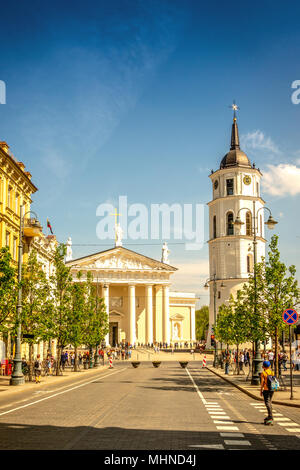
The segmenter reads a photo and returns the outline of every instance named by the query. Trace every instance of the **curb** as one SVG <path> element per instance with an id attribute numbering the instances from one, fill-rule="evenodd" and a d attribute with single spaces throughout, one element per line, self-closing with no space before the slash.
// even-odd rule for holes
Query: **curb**
<path id="1" fill-rule="evenodd" d="M 219 374 L 207 366 L 206 369 L 218 376 L 228 383 L 234 386 L 247 395 L 252 398 L 258 401 L 264 401 L 263 399 L 245 389 L 224 376 Z M 272 403 L 286 406 L 300 408 L 300 404 L 285 402 L 277 400 L 273 400 Z"/>

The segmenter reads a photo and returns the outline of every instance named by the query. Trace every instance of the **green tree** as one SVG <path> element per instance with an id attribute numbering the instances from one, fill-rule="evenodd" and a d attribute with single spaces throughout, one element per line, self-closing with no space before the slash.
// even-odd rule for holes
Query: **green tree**
<path id="1" fill-rule="evenodd" d="M 269 245 L 268 257 L 267 261 L 263 260 L 257 266 L 257 278 L 258 296 L 257 300 L 259 309 L 263 314 L 265 318 L 265 324 L 266 330 L 273 340 L 275 347 L 275 374 L 278 374 L 278 344 L 279 334 L 287 327 L 282 319 L 282 314 L 285 309 L 296 307 L 300 302 L 299 290 L 297 280 L 295 279 L 296 269 L 294 265 L 287 267 L 280 259 L 280 253 L 278 247 L 278 236 L 274 234 Z"/>
<path id="2" fill-rule="evenodd" d="M 15 317 L 16 311 L 18 289 L 17 282 L 17 276 L 16 269 L 12 265 L 12 258 L 8 247 L 3 247 L 0 251 L 0 331 L 7 333 L 10 329 Z"/>
<path id="3" fill-rule="evenodd" d="M 39 342 L 44 339 L 46 334 L 43 319 L 45 305 L 47 304 L 50 293 L 50 286 L 43 268 L 42 264 L 38 262 L 36 251 L 32 251 L 29 256 L 27 263 L 23 264 L 22 275 L 22 313 L 21 317 L 22 331 L 23 335 L 28 334 L 33 335 L 33 338 L 23 338 L 22 341 L 29 344 L 29 372 L 30 381 L 32 379 L 33 361 L 33 350 L 34 344 Z"/>
<path id="4" fill-rule="evenodd" d="M 196 338 L 198 341 L 207 339 L 206 338 L 206 334 L 209 326 L 209 307 L 207 306 L 202 306 L 198 311 L 197 309 L 195 313 L 196 327 Z"/>
<path id="5" fill-rule="evenodd" d="M 224 304 L 220 306 L 215 329 L 215 335 L 217 339 L 228 344 L 236 344 L 237 361 L 236 363 L 238 375 L 240 371 L 238 366 L 239 356 L 239 346 L 249 338 L 251 327 L 251 321 L 248 312 L 247 303 L 242 291 L 238 290 L 235 299 L 231 294 L 228 305 Z"/>
<path id="6" fill-rule="evenodd" d="M 64 260 L 66 252 L 66 246 L 62 244 L 57 247 L 54 256 L 54 273 L 50 276 L 51 290 L 51 296 L 49 300 L 47 309 L 48 315 L 46 322 L 48 333 L 52 338 L 56 338 L 57 342 L 57 360 L 56 375 L 60 374 L 61 356 L 62 352 L 66 345 L 70 343 L 71 337 L 70 325 L 72 322 L 73 307 L 72 309 L 72 277 L 70 273 L 70 268 L 65 265 Z"/>
<path id="7" fill-rule="evenodd" d="M 71 304 L 72 312 L 69 325 L 70 342 L 74 347 L 75 351 L 75 355 L 74 372 L 78 371 L 78 347 L 83 344 L 84 340 L 84 336 L 85 316 L 86 310 L 85 305 L 86 301 L 87 287 L 86 283 L 81 281 L 82 277 L 82 273 L 80 271 L 77 275 L 77 282 L 73 282 L 71 289 Z"/>
<path id="8" fill-rule="evenodd" d="M 94 348 L 101 344 L 109 330 L 107 313 L 105 304 L 103 299 L 97 296 L 97 289 L 93 282 L 93 277 L 90 271 L 87 275 L 85 310 L 85 326 L 83 334 L 83 342 L 89 347 L 90 353 L 90 360 L 92 360 L 92 353 Z"/>

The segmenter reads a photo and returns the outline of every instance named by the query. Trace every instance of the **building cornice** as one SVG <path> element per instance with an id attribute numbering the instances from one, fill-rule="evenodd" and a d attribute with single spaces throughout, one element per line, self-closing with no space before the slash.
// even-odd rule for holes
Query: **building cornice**
<path id="1" fill-rule="evenodd" d="M 206 242 L 209 244 L 213 243 L 211 242 L 226 241 L 232 241 L 236 239 L 244 239 L 253 242 L 253 236 L 243 235 L 228 235 L 226 236 L 222 236 L 214 238 L 211 239 Z M 256 239 L 257 241 L 261 241 L 265 243 L 266 243 L 267 240 L 260 236 L 257 236 Z"/>
<path id="2" fill-rule="evenodd" d="M 234 195 L 218 197 L 214 199 L 207 203 L 208 206 L 211 206 L 215 204 L 219 201 L 224 200 L 235 200 L 237 199 L 242 200 L 246 200 L 253 201 L 253 200 L 261 202 L 261 204 L 265 205 L 263 204 L 267 203 L 260 197 L 248 195 L 237 194 L 235 195 Z"/>
<path id="3" fill-rule="evenodd" d="M 209 176 L 210 180 L 211 179 L 215 178 L 216 175 L 221 175 L 232 172 L 239 173 L 245 173 L 243 172 L 252 173 L 257 173 L 261 176 L 263 176 L 259 168 L 247 167 L 246 165 L 245 167 L 241 166 L 234 166 L 230 167 L 230 166 L 225 168 L 216 170 L 216 171 L 211 173 Z"/>

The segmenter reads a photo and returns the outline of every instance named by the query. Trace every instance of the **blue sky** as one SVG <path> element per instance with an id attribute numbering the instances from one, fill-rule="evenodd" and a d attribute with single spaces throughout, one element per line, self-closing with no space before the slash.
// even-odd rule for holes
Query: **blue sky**
<path id="1" fill-rule="evenodd" d="M 300 6 L 271 1 L 255 2 L 212 2 L 204 6 L 198 1 L 89 1 L 49 2 L 34 1 L 1 6 L 1 68 L 0 79 L 5 81 L 7 90 L 6 105 L 0 105 L 0 139 L 7 141 L 17 159 L 24 162 L 39 190 L 34 196 L 33 207 L 45 228 L 48 216 L 59 241 L 72 237 L 75 257 L 108 248 L 114 243 L 111 239 L 106 246 L 96 237 L 96 207 L 103 202 L 117 203 L 119 195 L 126 195 L 129 203 L 141 203 L 148 206 L 152 203 L 206 203 L 211 199 L 210 169 L 216 169 L 229 147 L 232 114 L 229 106 L 234 98 L 240 107 L 238 120 L 243 149 L 263 172 L 265 181 L 263 196 L 279 223 L 276 231 L 280 236 L 280 246 L 284 262 L 295 263 L 300 273 L 299 244 L 300 240 L 299 204 L 300 196 L 300 105 L 291 103 L 292 82 L 300 78 L 300 39 L 299 20 Z M 170 263 L 183 269 L 174 286 L 201 293 L 203 304 L 207 298 L 202 286 L 208 274 L 207 261 L 208 255 L 207 244 L 201 251 L 187 252 L 183 246 L 170 244 Z M 124 246 L 160 259 L 161 242 L 156 246 L 144 240 L 141 246 L 130 241 Z M 205 212 L 205 240 L 208 232 L 206 207 Z"/>

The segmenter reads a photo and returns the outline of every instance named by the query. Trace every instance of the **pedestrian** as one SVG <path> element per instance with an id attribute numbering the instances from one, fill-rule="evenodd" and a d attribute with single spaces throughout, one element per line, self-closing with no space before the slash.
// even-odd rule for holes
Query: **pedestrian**
<path id="1" fill-rule="evenodd" d="M 229 352 L 227 350 L 225 357 L 225 374 L 228 375 L 229 373 L 229 369 L 231 361 L 231 357 Z"/>
<path id="2" fill-rule="evenodd" d="M 267 409 L 268 415 L 264 420 L 264 425 L 273 425 L 272 401 L 274 393 L 274 390 L 272 390 L 270 377 L 274 377 L 274 374 L 270 366 L 271 366 L 270 361 L 263 361 L 263 371 L 261 374 L 261 380 L 260 395 L 263 396 L 265 404 Z"/>
<path id="3" fill-rule="evenodd" d="M 283 356 L 282 360 L 284 371 L 287 371 L 287 367 L 286 366 L 288 358 L 287 354 L 284 352 L 283 351 Z"/>
<path id="4" fill-rule="evenodd" d="M 271 368 L 273 368 L 274 357 L 274 353 L 271 349 L 268 354 L 268 360 L 270 363 Z"/>
<path id="5" fill-rule="evenodd" d="M 38 354 L 34 363 L 35 379 L 35 383 L 40 383 L 41 374 L 42 366 L 42 362 L 39 354 Z"/>
<path id="6" fill-rule="evenodd" d="M 239 355 L 239 368 L 241 372 L 243 372 L 244 358 L 244 354 L 242 351 Z"/>

